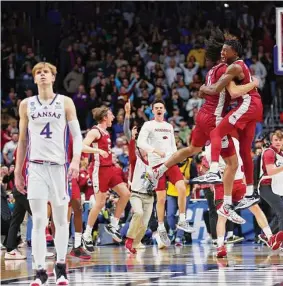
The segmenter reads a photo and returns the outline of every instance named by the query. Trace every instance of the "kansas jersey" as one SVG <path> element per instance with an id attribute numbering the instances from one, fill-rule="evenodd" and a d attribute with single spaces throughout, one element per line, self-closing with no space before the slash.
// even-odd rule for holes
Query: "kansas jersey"
<path id="1" fill-rule="evenodd" d="M 69 130 L 66 118 L 64 103 L 64 96 L 57 94 L 54 98 L 51 103 L 47 104 L 41 103 L 37 95 L 29 98 L 28 97 L 27 112 L 29 121 L 28 126 L 28 151 L 27 155 L 29 161 L 46 161 L 62 165 L 68 162 L 67 154 L 69 141 Z"/>

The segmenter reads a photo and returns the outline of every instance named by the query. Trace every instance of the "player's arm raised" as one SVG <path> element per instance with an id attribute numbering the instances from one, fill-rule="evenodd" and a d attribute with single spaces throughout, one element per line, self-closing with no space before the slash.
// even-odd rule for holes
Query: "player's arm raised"
<path id="1" fill-rule="evenodd" d="M 101 135 L 97 129 L 93 129 L 89 131 L 83 141 L 83 152 L 86 153 L 94 154 L 98 154 L 105 158 L 107 158 L 109 155 L 106 151 L 96 148 L 91 147 L 91 144 L 95 141 L 100 138 Z"/>
<path id="2" fill-rule="evenodd" d="M 80 126 L 77 117 L 75 106 L 71 98 L 65 97 L 65 101 L 64 102 L 65 106 L 66 118 L 68 122 L 68 124 L 73 140 L 73 156 L 69 169 L 69 176 L 72 178 L 77 178 L 79 174 L 79 168 L 82 149 L 82 138 Z"/>
<path id="3" fill-rule="evenodd" d="M 236 64 L 233 64 L 229 66 L 226 71 L 221 77 L 218 81 L 218 82 L 209 86 L 207 86 L 203 85 L 200 89 L 201 93 L 204 93 L 208 95 L 214 95 L 219 93 L 226 87 L 227 87 L 230 82 L 242 72 L 242 67 Z"/>
<path id="4" fill-rule="evenodd" d="M 24 162 L 26 156 L 27 146 L 27 134 L 28 126 L 27 105 L 27 100 L 23 100 L 20 105 L 19 108 L 19 114 L 20 118 L 19 125 L 19 138 L 18 142 L 16 159 L 15 172 L 14 171 L 15 177 L 15 183 L 17 190 L 23 194 L 26 194 L 24 179 L 22 175 L 22 170 Z"/>
<path id="5" fill-rule="evenodd" d="M 226 88 L 228 91 L 232 99 L 234 99 L 242 96 L 248 94 L 248 92 L 257 87 L 258 87 L 259 83 L 259 81 L 257 78 L 253 77 L 253 81 L 247 84 L 243 85 L 236 85 L 234 81 L 231 81 Z"/>

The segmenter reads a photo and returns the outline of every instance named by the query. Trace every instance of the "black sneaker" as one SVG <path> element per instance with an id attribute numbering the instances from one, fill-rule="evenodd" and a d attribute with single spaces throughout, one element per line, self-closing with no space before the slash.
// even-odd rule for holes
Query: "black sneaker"
<path id="1" fill-rule="evenodd" d="M 105 226 L 105 231 L 112 236 L 112 238 L 116 241 L 120 243 L 121 241 L 122 243 L 122 238 L 120 233 L 115 227 L 110 224 L 109 224 Z"/>
<path id="2" fill-rule="evenodd" d="M 82 237 L 82 245 L 85 250 L 90 253 L 93 253 L 94 252 L 94 248 L 92 239 L 91 235 L 90 237 L 85 237 L 85 234 L 83 234 Z"/>
<path id="3" fill-rule="evenodd" d="M 241 242 L 244 240 L 244 237 L 241 237 L 234 235 L 233 236 L 228 238 L 225 240 L 225 244 L 233 244 Z"/>
<path id="4" fill-rule="evenodd" d="M 68 285 L 69 283 L 68 278 L 67 280 L 66 268 L 66 264 L 56 263 L 55 265 L 54 272 L 56 283 L 56 285 Z"/>
<path id="5" fill-rule="evenodd" d="M 37 269 L 35 277 L 33 282 L 30 283 L 30 286 L 38 286 L 43 285 L 47 282 L 48 278 L 48 276 L 46 272 L 46 270 L 42 269 L 38 270 Z"/>
<path id="6" fill-rule="evenodd" d="M 88 260 L 92 258 L 91 257 L 85 250 L 82 246 L 75 248 L 73 247 L 70 253 L 71 256 L 79 258 L 84 260 Z"/>
<path id="7" fill-rule="evenodd" d="M 195 184 L 217 184 L 222 183 L 222 180 L 219 172 L 216 173 L 208 172 L 206 174 L 195 178 L 190 180 L 190 183 Z"/>

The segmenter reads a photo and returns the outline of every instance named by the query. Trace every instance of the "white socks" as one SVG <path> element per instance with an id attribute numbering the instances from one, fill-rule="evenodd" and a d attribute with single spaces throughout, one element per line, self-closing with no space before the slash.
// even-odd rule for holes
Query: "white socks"
<path id="1" fill-rule="evenodd" d="M 186 218 L 185 213 L 180 213 L 179 216 L 179 222 L 182 222 L 186 220 Z"/>
<path id="2" fill-rule="evenodd" d="M 233 235 L 233 231 L 228 231 L 227 234 L 226 240 L 227 239 L 231 237 L 233 237 L 234 233 Z"/>
<path id="3" fill-rule="evenodd" d="M 262 229 L 264 233 L 268 239 L 269 240 L 272 235 L 273 235 L 271 230 L 269 226 L 267 226 L 263 228 Z"/>
<path id="4" fill-rule="evenodd" d="M 77 232 L 75 232 L 75 238 L 74 247 L 77 248 L 81 246 L 81 242 L 82 234 Z"/>
<path id="5" fill-rule="evenodd" d="M 220 237 L 217 238 L 217 243 L 218 247 L 220 247 L 224 245 L 224 236 Z"/>
<path id="6" fill-rule="evenodd" d="M 165 227 L 164 222 L 158 222 L 158 229 L 161 230 L 165 230 Z"/>
<path id="7" fill-rule="evenodd" d="M 119 220 L 119 219 L 114 217 L 110 217 L 110 219 L 111 225 L 117 229 L 118 228 Z"/>
<path id="8" fill-rule="evenodd" d="M 218 173 L 219 169 L 219 163 L 217 162 L 212 162 L 210 165 L 210 166 L 209 172 L 216 173 L 214 174 Z"/>
<path id="9" fill-rule="evenodd" d="M 246 189 L 246 193 L 245 196 L 252 196 L 254 191 L 253 185 L 248 185 Z"/>
<path id="10" fill-rule="evenodd" d="M 225 195 L 224 196 L 224 205 L 227 204 L 232 205 L 232 197 L 230 194 L 229 196 Z"/>
<path id="11" fill-rule="evenodd" d="M 87 225 L 84 233 L 87 237 L 92 236 L 92 228 L 94 227 L 92 227 L 88 225 Z"/>

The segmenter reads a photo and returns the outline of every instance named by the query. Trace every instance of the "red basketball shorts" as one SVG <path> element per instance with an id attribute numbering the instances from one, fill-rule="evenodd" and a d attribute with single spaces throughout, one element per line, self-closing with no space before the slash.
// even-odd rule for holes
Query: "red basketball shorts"
<path id="1" fill-rule="evenodd" d="M 210 133 L 216 126 L 216 116 L 203 112 L 200 110 L 197 115 L 196 121 L 196 125 L 192 133 L 192 142 L 191 144 L 196 147 L 202 147 L 206 145 L 209 140 L 210 142 Z M 232 156 L 236 154 L 236 152 L 234 144 L 232 139 L 230 135 L 227 135 L 227 143 L 223 145 L 222 149 L 220 155 L 221 153 L 222 158 L 227 158 Z"/>
<path id="2" fill-rule="evenodd" d="M 180 168 L 176 165 L 168 169 L 159 180 L 157 187 L 155 191 L 162 191 L 166 190 L 166 180 L 168 177 L 168 179 L 174 186 L 178 181 L 183 180 L 184 180 L 184 177 L 180 170 Z M 161 165 L 156 165 L 158 166 L 153 167 L 153 169 L 158 167 Z"/>
<path id="3" fill-rule="evenodd" d="M 114 166 L 100 166 L 98 167 L 94 166 L 93 169 L 92 178 L 94 193 L 96 193 L 99 191 L 103 193 L 108 191 L 110 189 L 124 182 L 121 174 L 121 170 L 118 168 Z"/>
<path id="4" fill-rule="evenodd" d="M 232 201 L 233 203 L 237 203 L 241 200 L 242 200 L 245 195 L 246 191 L 246 185 L 243 181 L 242 179 L 238 180 L 235 180 L 233 186 L 232 197 Z M 217 184 L 214 186 L 215 194 L 215 200 L 217 208 L 219 208 L 220 207 L 222 202 L 223 202 L 224 196 L 224 185 L 222 184 Z"/>

